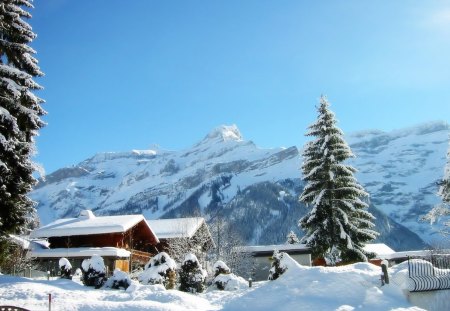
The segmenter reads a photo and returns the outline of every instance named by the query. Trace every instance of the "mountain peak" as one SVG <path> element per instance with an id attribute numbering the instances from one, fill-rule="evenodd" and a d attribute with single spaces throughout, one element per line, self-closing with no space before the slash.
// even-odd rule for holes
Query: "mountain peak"
<path id="1" fill-rule="evenodd" d="M 231 125 L 221 125 L 215 128 L 207 135 L 205 137 L 202 142 L 213 141 L 217 141 L 221 142 L 228 141 L 243 141 L 243 137 L 238 128 L 235 124 Z"/>

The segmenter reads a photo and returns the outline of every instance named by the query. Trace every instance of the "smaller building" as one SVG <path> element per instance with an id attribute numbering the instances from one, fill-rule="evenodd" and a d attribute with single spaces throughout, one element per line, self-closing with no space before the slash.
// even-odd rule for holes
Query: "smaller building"
<path id="1" fill-rule="evenodd" d="M 195 254 L 201 262 L 204 262 L 204 257 L 207 251 L 214 247 L 214 243 L 207 225 L 205 219 L 201 217 L 193 217 L 189 218 L 163 219 L 151 220 L 147 220 L 147 222 L 159 240 L 157 247 L 159 251 L 164 251 L 168 253 L 178 262 L 183 262 L 185 253 L 190 252 Z"/>
<path id="2" fill-rule="evenodd" d="M 396 253 L 395 252 L 395 251 L 384 243 L 374 243 L 370 244 L 366 244 L 363 248 L 365 252 L 375 254 L 375 257 L 369 260 L 369 262 L 378 266 L 381 266 L 381 262 L 388 257 Z"/>
<path id="3" fill-rule="evenodd" d="M 251 246 L 244 246 L 236 248 L 234 250 L 243 254 L 243 256 L 247 256 L 251 261 L 248 266 L 251 266 L 251 272 L 247 275 L 240 275 L 246 278 L 250 277 L 255 281 L 267 280 L 272 262 L 272 256 L 275 250 L 286 253 L 300 264 L 307 266 L 311 266 L 311 256 L 312 252 L 311 249 L 304 244 L 284 244 L 282 245 L 273 245 Z"/>

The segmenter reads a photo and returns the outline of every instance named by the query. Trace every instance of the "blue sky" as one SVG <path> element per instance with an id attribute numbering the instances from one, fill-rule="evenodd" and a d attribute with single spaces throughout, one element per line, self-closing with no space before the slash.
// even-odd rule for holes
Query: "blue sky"
<path id="1" fill-rule="evenodd" d="M 166 149 L 177 150 L 190 147 L 219 124 L 237 124 L 244 137 L 265 148 L 284 146 L 303 146 L 307 126 L 316 120 L 315 106 L 321 94 L 326 94 L 344 132 L 371 129 L 391 130 L 433 120 L 450 121 L 450 3 L 446 1 L 282 1 L 246 0 L 206 1 L 99 0 L 93 1 L 35 0 L 30 23 L 38 37 L 33 43 L 40 65 L 46 76 L 37 80 L 45 89 L 37 94 L 46 100 L 48 126 L 42 130 L 37 140 L 38 152 L 36 159 L 49 173 L 61 167 L 76 164 L 98 152 L 146 149 L 155 143 Z"/>

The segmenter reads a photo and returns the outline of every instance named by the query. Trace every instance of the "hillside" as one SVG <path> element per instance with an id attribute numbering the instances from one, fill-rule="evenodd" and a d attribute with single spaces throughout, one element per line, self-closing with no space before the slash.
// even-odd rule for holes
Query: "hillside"
<path id="1" fill-rule="evenodd" d="M 60 169 L 41 180 L 32 194 L 32 198 L 38 202 L 38 212 L 43 225 L 57 218 L 76 216 L 82 209 L 93 209 L 97 215 L 142 213 L 149 219 L 199 215 L 203 215 L 210 221 L 217 217 L 226 217 L 249 245 L 284 242 L 286 234 L 293 229 L 301 236 L 296 224 L 298 220 L 308 209 L 297 200 L 303 186 L 299 170 L 301 159 L 297 147 L 266 149 L 259 148 L 251 141 L 245 140 L 236 126 L 220 126 L 209 133 L 203 140 L 186 150 L 179 151 L 157 150 L 134 150 L 130 152 L 100 153 L 72 167 Z M 398 250 L 422 248 L 440 237 L 436 232 L 437 228 L 417 220 L 438 201 L 436 181 L 442 177 L 448 143 L 449 125 L 441 121 L 392 132 L 369 131 L 350 134 L 346 137 L 357 157 L 352 163 L 359 171 L 357 177 L 371 195 L 371 211 L 377 218 L 377 229 L 382 233 L 381 240 Z"/>

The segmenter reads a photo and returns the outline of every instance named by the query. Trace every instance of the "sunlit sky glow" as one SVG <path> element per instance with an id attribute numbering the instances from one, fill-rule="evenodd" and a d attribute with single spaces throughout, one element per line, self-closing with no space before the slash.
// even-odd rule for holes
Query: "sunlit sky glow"
<path id="1" fill-rule="evenodd" d="M 219 124 L 237 124 L 245 139 L 253 140 L 259 147 L 303 146 L 306 127 L 316 119 L 315 107 L 321 94 L 326 94 L 344 132 L 371 129 L 391 130 L 433 120 L 450 121 L 450 3 L 446 1 L 275 1 L 250 0 L 204 1 L 97 0 L 93 1 L 35 0 L 30 23 L 39 37 L 33 42 L 40 65 L 46 76 L 37 80 L 45 89 L 37 94 L 47 101 L 44 108 L 49 112 L 45 119 L 48 124 L 37 140 L 39 154 L 36 158 L 49 173 L 61 167 L 76 164 L 98 152 L 147 149 L 156 143 L 163 148 L 176 150 L 188 148 Z"/>

